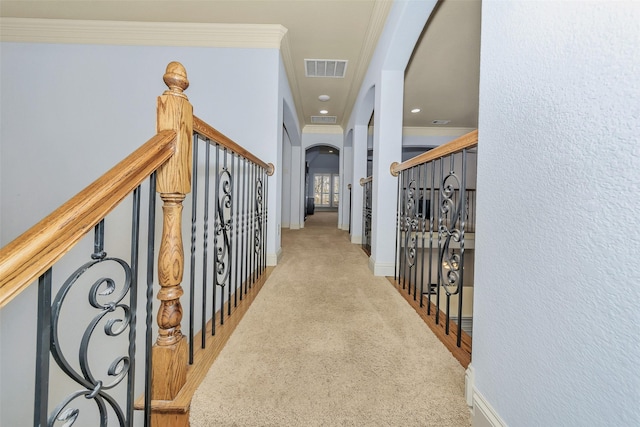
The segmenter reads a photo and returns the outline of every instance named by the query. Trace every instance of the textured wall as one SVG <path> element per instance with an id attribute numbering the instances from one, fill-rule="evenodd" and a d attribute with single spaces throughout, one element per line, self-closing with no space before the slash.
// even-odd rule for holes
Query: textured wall
<path id="1" fill-rule="evenodd" d="M 567 426 L 640 425 L 640 353 L 640 262 L 640 141 L 640 3 L 630 2 L 503 2 L 483 1 L 481 56 L 476 261 L 473 365 L 478 390 L 509 426 Z"/>

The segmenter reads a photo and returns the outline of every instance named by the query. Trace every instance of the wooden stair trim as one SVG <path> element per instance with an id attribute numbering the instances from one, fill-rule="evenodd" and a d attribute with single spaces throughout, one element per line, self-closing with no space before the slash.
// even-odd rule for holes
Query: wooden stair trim
<path id="1" fill-rule="evenodd" d="M 439 321 L 436 325 L 435 314 L 438 308 L 423 295 L 423 307 L 420 306 L 420 300 L 414 299 L 412 295 L 402 289 L 402 286 L 392 277 L 387 277 L 388 281 L 394 286 L 406 301 L 410 304 L 431 330 L 466 370 L 471 361 L 472 338 L 463 329 L 461 339 L 461 348 L 456 345 L 457 337 L 457 324 L 450 319 L 449 322 L 449 333 L 447 336 L 445 327 L 446 317 L 445 313 L 440 310 Z M 426 304 L 431 304 L 431 315 L 427 314 Z"/>
<path id="2" fill-rule="evenodd" d="M 253 302 L 271 273 L 274 267 L 266 267 L 264 274 L 255 282 L 236 307 L 232 307 L 231 316 L 225 316 L 225 321 L 223 325 L 220 324 L 220 311 L 216 311 L 216 334 L 211 336 L 212 320 L 207 323 L 206 332 L 206 345 L 203 350 L 199 344 L 194 347 L 193 364 L 188 366 L 186 382 L 174 400 L 151 400 L 151 409 L 153 413 L 189 413 L 192 397 L 236 328 Z M 134 409 L 139 410 L 144 410 L 144 394 L 135 401 Z M 202 331 L 194 337 L 194 343 L 200 343 Z"/>

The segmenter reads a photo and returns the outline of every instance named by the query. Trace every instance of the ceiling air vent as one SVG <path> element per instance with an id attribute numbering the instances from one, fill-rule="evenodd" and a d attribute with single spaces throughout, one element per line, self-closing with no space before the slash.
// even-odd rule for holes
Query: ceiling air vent
<path id="1" fill-rule="evenodd" d="M 336 124 L 337 120 L 337 116 L 311 116 L 311 123 L 322 124 Z"/>
<path id="2" fill-rule="evenodd" d="M 305 59 L 305 73 L 306 77 L 317 77 L 340 78 L 344 78 L 347 67 L 347 60 L 332 60 L 310 59 Z"/>

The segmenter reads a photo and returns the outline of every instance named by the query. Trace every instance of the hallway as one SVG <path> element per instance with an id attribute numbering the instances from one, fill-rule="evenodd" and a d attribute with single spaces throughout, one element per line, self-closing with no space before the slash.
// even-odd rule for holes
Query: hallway
<path id="1" fill-rule="evenodd" d="M 374 277 L 367 267 L 367 257 L 358 245 L 350 244 L 347 232 L 337 229 L 337 212 L 320 212 L 309 216 L 302 230 L 282 230 L 282 258 L 194 396 L 191 407 L 191 426 L 445 426 L 458 427 L 470 425 L 470 414 L 464 398 L 464 370 L 432 333 L 415 312 L 384 277 Z"/>

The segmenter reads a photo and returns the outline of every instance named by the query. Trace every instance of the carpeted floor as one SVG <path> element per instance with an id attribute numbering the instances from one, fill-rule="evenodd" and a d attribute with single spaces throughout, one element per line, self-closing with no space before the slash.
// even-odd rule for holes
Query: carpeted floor
<path id="1" fill-rule="evenodd" d="M 337 230 L 337 213 L 320 212 L 308 217 L 304 230 L 282 230 L 282 258 L 194 396 L 191 408 L 191 426 L 409 426 L 459 427 L 471 425 L 469 410 L 464 399 L 464 370 L 386 279 L 373 276 L 367 266 L 367 257 L 358 245 L 350 244 L 347 232 Z"/>

